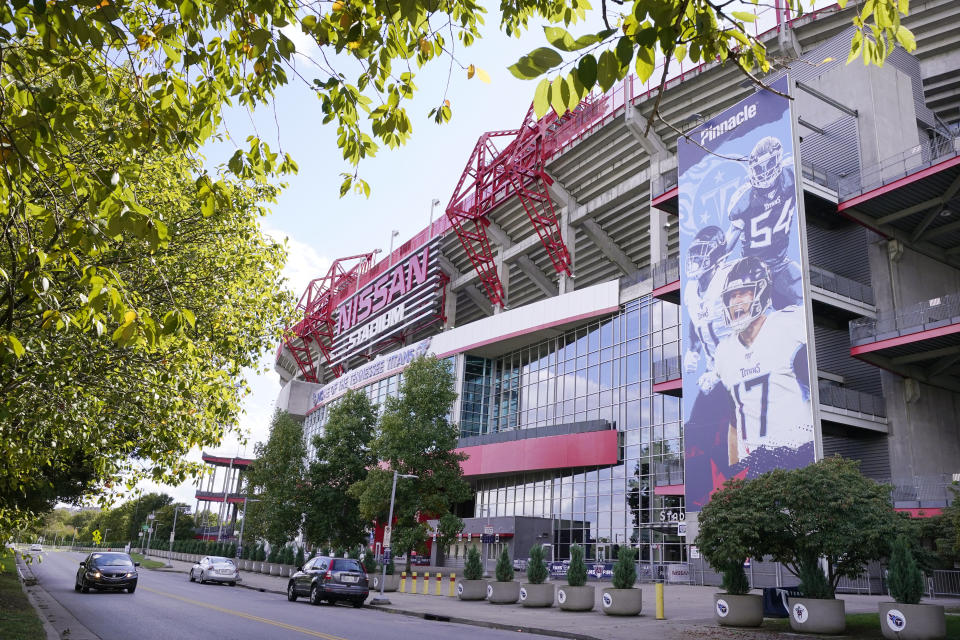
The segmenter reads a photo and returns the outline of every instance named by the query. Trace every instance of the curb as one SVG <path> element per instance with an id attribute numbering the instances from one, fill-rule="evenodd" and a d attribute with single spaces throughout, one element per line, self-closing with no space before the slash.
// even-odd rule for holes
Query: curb
<path id="1" fill-rule="evenodd" d="M 17 568 L 23 590 L 41 622 L 45 632 L 47 640 L 58 640 L 64 637 L 73 638 L 77 640 L 101 640 L 98 636 L 88 629 L 48 592 L 35 577 L 29 568 L 18 555 Z M 25 573 L 29 574 L 33 581 L 29 588 L 25 580 Z"/>
<path id="2" fill-rule="evenodd" d="M 564 638 L 575 640 L 602 640 L 601 638 L 584 634 L 534 627 L 513 625 L 489 621 L 483 621 L 457 617 L 440 615 L 426 612 L 421 612 L 392 608 L 382 608 L 377 605 L 366 605 L 371 608 L 388 613 L 420 618 L 429 621 L 445 622 L 508 631 L 537 634 L 546 636 Z"/>

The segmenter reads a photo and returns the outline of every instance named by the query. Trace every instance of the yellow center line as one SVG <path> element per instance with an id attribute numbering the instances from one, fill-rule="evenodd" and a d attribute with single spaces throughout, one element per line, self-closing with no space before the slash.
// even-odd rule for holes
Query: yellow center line
<path id="1" fill-rule="evenodd" d="M 198 606 L 250 620 L 259 622 L 288 630 L 299 632 L 314 637 L 323 638 L 326 640 L 347 640 L 340 637 L 285 623 L 225 608 L 169 593 L 142 586 L 139 589 Z"/>

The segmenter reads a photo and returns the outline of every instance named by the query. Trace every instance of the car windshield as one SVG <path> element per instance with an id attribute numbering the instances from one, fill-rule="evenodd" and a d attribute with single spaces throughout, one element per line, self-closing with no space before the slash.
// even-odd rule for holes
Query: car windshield
<path id="1" fill-rule="evenodd" d="M 209 559 L 211 563 L 218 564 L 224 563 L 228 564 L 233 565 L 232 559 L 224 557 L 210 557 Z"/>
<path id="2" fill-rule="evenodd" d="M 119 566 L 132 567 L 133 563 L 128 555 L 119 553 L 98 553 L 92 555 L 91 560 L 94 563 L 100 566 Z"/>
<path id="3" fill-rule="evenodd" d="M 350 571 L 361 572 L 362 568 L 358 561 L 354 559 L 336 559 L 334 562 L 333 570 L 338 571 Z"/>

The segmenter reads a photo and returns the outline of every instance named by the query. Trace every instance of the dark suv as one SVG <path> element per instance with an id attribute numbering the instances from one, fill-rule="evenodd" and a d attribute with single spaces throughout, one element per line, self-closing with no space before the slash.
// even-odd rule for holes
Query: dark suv
<path id="1" fill-rule="evenodd" d="M 347 558 L 333 558 L 325 556 L 318 556 L 309 560 L 290 577 L 287 589 L 288 601 L 294 601 L 300 596 L 308 596 L 311 604 L 318 605 L 324 600 L 333 603 L 339 600 L 349 601 L 356 607 L 361 607 L 369 594 L 369 584 L 367 574 L 358 560 Z"/>

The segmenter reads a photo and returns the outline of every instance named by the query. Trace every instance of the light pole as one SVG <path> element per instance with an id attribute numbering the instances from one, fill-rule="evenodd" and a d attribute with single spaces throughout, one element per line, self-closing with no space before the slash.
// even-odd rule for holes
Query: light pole
<path id="1" fill-rule="evenodd" d="M 391 230 L 389 255 L 388 257 L 389 265 L 387 265 L 392 267 L 393 261 L 393 248 L 394 240 L 399 234 L 399 230 Z"/>
<path id="2" fill-rule="evenodd" d="M 187 514 L 191 511 L 189 506 L 175 506 L 173 525 L 170 536 L 169 549 L 169 553 L 165 567 L 171 567 L 170 558 L 172 555 L 172 550 L 175 534 L 175 529 L 178 515 L 181 511 Z"/>
<path id="3" fill-rule="evenodd" d="M 108 533 L 110 529 L 109 528 L 105 528 L 102 540 L 102 544 L 107 544 L 107 548 L 109 549 L 108 539 L 107 534 Z"/>
<path id="4" fill-rule="evenodd" d="M 440 199 L 433 199 L 431 203 L 430 215 L 429 234 L 428 240 L 433 238 L 433 233 L 433 229 L 432 229 L 434 217 L 434 208 L 440 204 Z"/>
<path id="5" fill-rule="evenodd" d="M 387 523 L 385 527 L 384 542 L 384 557 L 382 561 L 382 572 L 380 584 L 380 591 L 379 595 L 371 600 L 371 604 L 391 604 L 390 600 L 384 596 L 384 591 L 387 560 L 390 556 L 391 551 L 390 546 L 390 536 L 392 532 L 392 521 L 394 508 L 396 487 L 398 478 L 408 478 L 415 479 L 419 476 L 412 474 L 400 474 L 395 470 L 393 476 L 390 507 Z"/>
<path id="6" fill-rule="evenodd" d="M 237 548 L 237 553 L 241 552 L 243 541 L 243 533 L 245 524 L 246 516 L 247 505 L 248 501 L 251 502 L 259 502 L 261 499 L 250 499 L 246 496 L 244 496 L 243 519 L 241 520 L 241 524 Z"/>
<path id="7" fill-rule="evenodd" d="M 143 554 L 145 558 L 148 556 L 152 540 L 152 536 L 154 529 L 154 524 L 155 514 L 156 513 L 152 512 L 146 516 L 149 523 L 148 530 L 148 534 L 145 538 L 146 546 Z"/>

